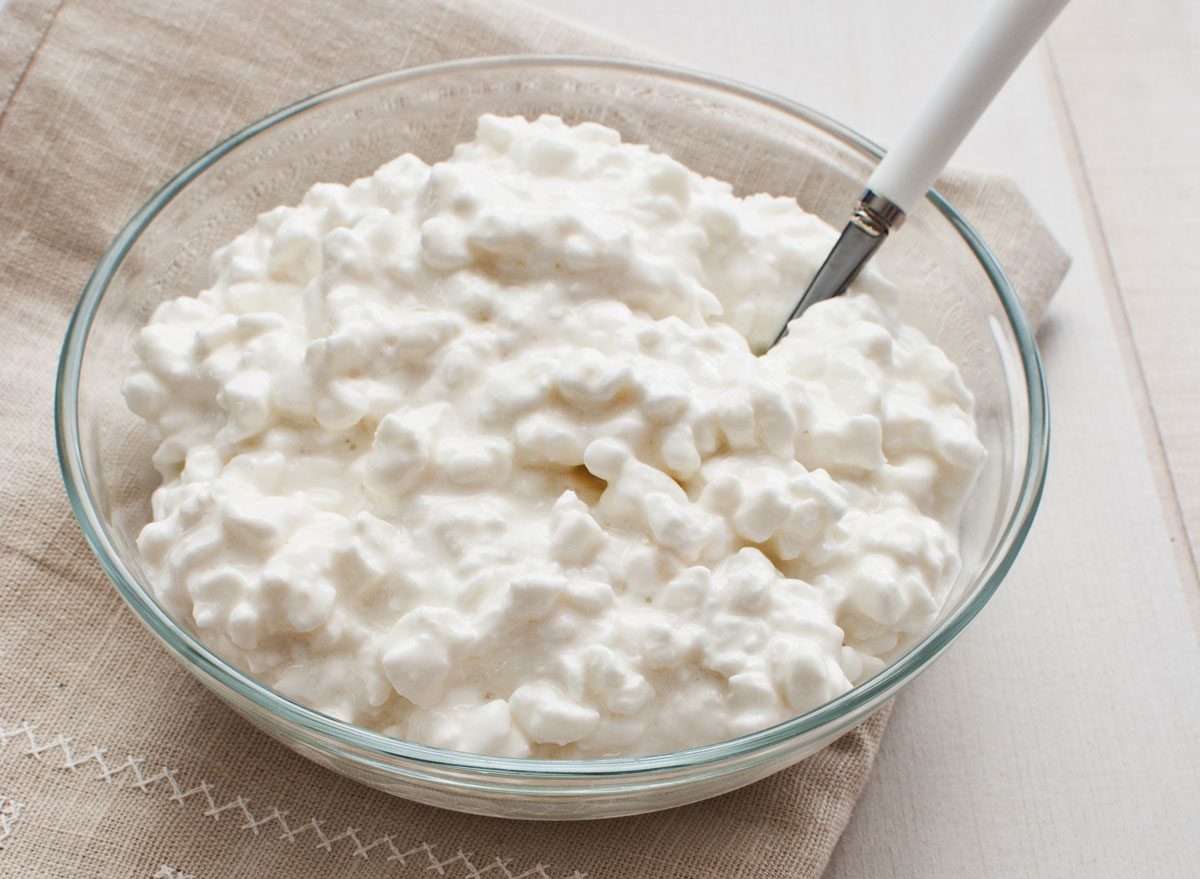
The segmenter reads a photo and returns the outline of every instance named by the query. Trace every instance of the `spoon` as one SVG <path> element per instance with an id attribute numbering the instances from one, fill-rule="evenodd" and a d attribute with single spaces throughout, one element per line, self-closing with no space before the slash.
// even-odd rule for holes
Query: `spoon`
<path id="1" fill-rule="evenodd" d="M 873 172 L 848 223 L 771 346 L 777 344 L 788 332 L 787 326 L 813 304 L 843 294 L 893 229 L 901 227 L 907 213 L 915 207 L 989 104 L 1068 0 L 996 0 L 903 137 L 885 156 Z"/>

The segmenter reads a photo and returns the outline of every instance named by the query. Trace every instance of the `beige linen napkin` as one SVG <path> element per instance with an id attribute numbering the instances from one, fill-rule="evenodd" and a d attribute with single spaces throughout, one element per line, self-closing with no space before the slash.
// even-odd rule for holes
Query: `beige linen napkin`
<path id="1" fill-rule="evenodd" d="M 254 730 L 194 682 L 142 629 L 98 569 L 67 506 L 54 455 L 51 407 L 56 359 L 67 316 L 91 268 L 118 227 L 168 174 L 230 131 L 301 94 L 363 75 L 460 56 L 533 52 L 628 53 L 603 40 L 510 2 L 361 2 L 222 0 L 14 0 L 0 12 L 0 345 L 4 391 L 0 417 L 0 877 L 302 877 L 319 875 L 487 877 L 815 877 L 821 873 L 869 772 L 887 717 L 882 712 L 816 756 L 777 776 L 716 800 L 650 816 L 586 824 L 525 824 L 459 815 L 392 799 L 309 764 Z M 1035 317 L 1066 272 L 1067 259 L 1011 184 L 998 177 L 959 175 L 942 186 L 998 252 Z"/>

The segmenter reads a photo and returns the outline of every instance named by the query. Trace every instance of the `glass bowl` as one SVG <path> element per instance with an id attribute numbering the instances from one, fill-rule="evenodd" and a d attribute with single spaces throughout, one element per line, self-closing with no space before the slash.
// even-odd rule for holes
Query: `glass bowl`
<path id="1" fill-rule="evenodd" d="M 67 331 L 58 374 L 56 417 L 58 449 L 67 492 L 87 539 L 122 596 L 167 649 L 210 689 L 262 730 L 323 766 L 395 795 L 445 808 L 494 816 L 549 819 L 599 818 L 663 809 L 721 794 L 786 768 L 828 744 L 875 711 L 932 662 L 978 613 L 1007 573 L 1031 525 L 1044 482 L 1048 434 L 1045 385 L 1034 339 L 1007 279 L 984 243 L 945 199 L 932 192 L 875 260 L 883 273 L 910 294 L 903 301 L 904 316 L 948 352 L 976 397 L 978 426 L 990 456 L 963 519 L 961 575 L 935 628 L 885 670 L 842 696 L 800 717 L 741 738 L 672 753 L 623 759 L 559 761 L 487 757 L 408 743 L 331 718 L 272 691 L 216 656 L 158 606 L 134 546 L 158 478 L 149 464 L 154 440 L 119 395 L 131 338 L 158 302 L 205 288 L 211 254 L 275 205 L 295 203 L 315 181 L 350 182 L 404 151 L 435 162 L 470 137 L 479 114 L 556 114 L 570 121 L 595 120 L 618 129 L 627 140 L 665 151 L 695 170 L 732 182 L 740 195 L 762 191 L 797 197 L 801 205 L 839 229 L 881 153 L 872 142 L 813 110 L 759 90 L 693 72 L 633 62 L 570 57 L 510 57 L 459 61 L 375 76 L 306 98 L 238 132 L 176 175 L 143 206 L 118 234 L 89 279 Z"/>

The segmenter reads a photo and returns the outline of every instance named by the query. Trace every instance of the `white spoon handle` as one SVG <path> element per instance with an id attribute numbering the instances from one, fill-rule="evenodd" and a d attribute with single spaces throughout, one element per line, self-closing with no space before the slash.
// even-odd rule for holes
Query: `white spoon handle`
<path id="1" fill-rule="evenodd" d="M 996 0 L 935 90 L 925 103 L 908 130 L 887 153 L 868 181 L 868 189 L 886 198 L 906 213 L 917 205 L 968 133 L 1022 60 L 1066 4 L 1068 0 Z"/>
<path id="2" fill-rule="evenodd" d="M 921 109 L 908 131 L 886 155 L 872 174 L 851 219 L 771 345 L 777 344 L 788 332 L 787 325 L 811 305 L 842 294 L 882 244 L 891 230 L 900 227 L 907 213 L 917 206 L 971 128 L 1068 0 L 996 0 L 937 88 Z"/>

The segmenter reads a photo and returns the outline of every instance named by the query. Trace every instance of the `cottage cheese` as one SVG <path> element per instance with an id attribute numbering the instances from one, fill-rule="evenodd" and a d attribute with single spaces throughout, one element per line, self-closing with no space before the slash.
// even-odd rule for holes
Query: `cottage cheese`
<path id="1" fill-rule="evenodd" d="M 138 545 L 161 603 L 216 652 L 279 691 L 335 717 L 433 746 L 498 755 L 575 758 L 662 752 L 747 734 L 815 708 L 869 677 L 934 622 L 959 567 L 955 538 L 960 508 L 985 455 L 974 428 L 971 397 L 945 354 L 896 318 L 894 291 L 877 277 L 808 312 L 779 346 L 758 357 L 825 254 L 835 233 L 784 197 L 735 198 L 728 184 L 703 177 L 599 125 L 483 116 L 475 138 L 432 167 L 406 154 L 352 185 L 317 184 L 296 207 L 277 207 L 215 256 L 212 288 L 162 305 L 138 336 L 125 399 L 161 438 L 153 460 L 163 478 Z"/>

